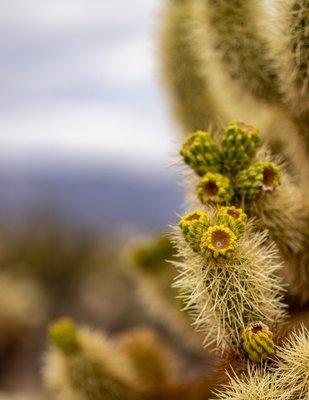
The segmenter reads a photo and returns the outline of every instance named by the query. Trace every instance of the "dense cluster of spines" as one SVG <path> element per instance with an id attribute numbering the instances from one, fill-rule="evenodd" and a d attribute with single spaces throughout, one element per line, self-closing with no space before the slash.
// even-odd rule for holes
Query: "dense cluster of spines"
<path id="1" fill-rule="evenodd" d="M 300 329 L 292 332 L 281 348 L 277 346 L 275 355 L 273 349 L 273 344 L 272 335 L 267 328 L 263 328 L 264 332 L 262 335 L 263 339 L 262 346 L 260 340 L 256 344 L 252 338 L 252 325 L 249 331 L 251 334 L 251 345 L 247 352 L 253 356 L 254 368 L 252 368 L 252 364 L 247 364 L 247 371 L 238 375 L 234 374 L 229 377 L 229 383 L 223 386 L 221 390 L 216 391 L 217 398 L 223 400 L 297 400 L 307 400 L 309 391 L 309 332 L 307 328 L 303 327 Z M 256 363 L 260 360 L 258 356 L 258 351 L 252 352 L 253 345 L 258 345 L 260 354 L 272 357 L 272 363 L 270 367 L 266 364 Z"/>
<path id="2" fill-rule="evenodd" d="M 239 342 L 242 331 L 248 323 L 262 320 L 272 323 L 283 319 L 285 314 L 284 307 L 282 303 L 282 289 L 280 285 L 280 279 L 273 274 L 280 266 L 276 259 L 277 255 L 274 247 L 265 244 L 266 234 L 254 234 L 243 211 L 232 206 L 215 209 L 209 209 L 207 213 L 199 211 L 194 211 L 182 217 L 179 224 L 180 230 L 175 236 L 175 242 L 182 261 L 174 262 L 179 271 L 179 276 L 175 286 L 184 292 L 186 308 L 195 320 L 196 328 L 204 332 L 206 345 L 216 342 L 219 349 L 225 350 L 228 346 Z"/>

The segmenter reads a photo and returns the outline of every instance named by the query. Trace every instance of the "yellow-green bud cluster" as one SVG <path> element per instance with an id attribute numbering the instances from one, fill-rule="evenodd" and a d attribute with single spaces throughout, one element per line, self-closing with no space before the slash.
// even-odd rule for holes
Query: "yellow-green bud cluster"
<path id="1" fill-rule="evenodd" d="M 258 129 L 255 128 L 242 122 L 231 122 L 225 131 L 221 144 L 221 151 L 222 163 L 226 172 L 233 173 L 248 167 L 256 155 L 257 150 L 259 149 L 262 143 L 260 138 Z"/>
<path id="2" fill-rule="evenodd" d="M 211 171 L 218 171 L 220 167 L 220 157 L 218 149 L 209 133 L 202 131 L 198 131 L 188 136 L 188 137 L 182 146 L 180 153 L 183 158 L 184 162 L 194 170 L 199 176 L 203 176 L 206 172 Z"/>
<path id="3" fill-rule="evenodd" d="M 275 351 L 275 347 L 273 339 L 273 335 L 267 326 L 260 322 L 249 325 L 244 331 L 242 335 L 242 345 L 250 360 L 254 362 L 258 362 L 266 359 L 274 355 Z"/>
<path id="4" fill-rule="evenodd" d="M 204 204 L 211 202 L 220 204 L 229 202 L 232 198 L 234 194 L 234 191 L 229 178 L 219 173 L 208 172 L 201 179 L 198 185 L 197 190 L 198 196 L 201 202 Z"/>
<path id="5" fill-rule="evenodd" d="M 200 249 L 200 243 L 202 235 L 208 225 L 208 220 L 206 214 L 203 212 L 197 210 L 192 212 L 191 212 L 184 216 L 180 219 L 179 226 L 182 231 L 184 237 L 186 241 L 194 251 L 198 252 Z"/>
<path id="6" fill-rule="evenodd" d="M 63 318 L 58 321 L 50 325 L 49 330 L 49 334 L 51 339 L 55 346 L 61 350 L 61 351 L 67 355 L 74 354 L 80 350 L 80 345 L 77 338 L 76 327 L 72 320 L 68 318 Z"/>
<path id="7" fill-rule="evenodd" d="M 241 208 L 237 208 L 234 206 L 225 206 L 227 207 L 222 206 L 218 211 L 218 218 L 220 222 L 228 226 L 233 230 L 240 233 L 243 233 L 246 227 L 247 221 L 247 216 Z"/>
<path id="8" fill-rule="evenodd" d="M 274 163 L 266 161 L 268 162 L 259 162 L 240 172 L 237 177 L 237 184 L 240 195 L 250 200 L 260 196 L 264 193 L 273 192 L 278 185 L 280 185 L 280 170 Z"/>
<path id="9" fill-rule="evenodd" d="M 244 199 L 251 202 L 262 195 L 272 192 L 280 183 L 280 169 L 272 162 L 268 161 L 262 162 L 258 162 L 256 158 L 256 154 L 262 143 L 260 138 L 258 129 L 252 126 L 239 121 L 230 123 L 224 132 L 222 139 L 219 145 L 215 144 L 209 133 L 199 131 L 189 136 L 183 145 L 180 153 L 185 161 L 201 178 L 197 186 L 197 193 L 200 200 L 203 204 L 213 203 L 218 204 L 230 203 L 239 204 Z"/>
<path id="10" fill-rule="evenodd" d="M 193 211 L 181 218 L 179 225 L 185 240 L 195 252 L 197 252 L 206 257 L 212 257 L 217 258 L 221 256 L 224 257 L 228 257 L 233 254 L 236 248 L 237 248 L 238 240 L 245 231 L 247 217 L 245 213 L 240 209 L 233 207 L 219 207 L 211 218 L 211 221 L 204 212 L 198 211 Z"/>
<path id="11" fill-rule="evenodd" d="M 201 239 L 200 248 L 201 253 L 207 255 L 209 254 L 216 258 L 220 256 L 228 256 L 235 250 L 237 243 L 237 238 L 231 229 L 224 225 L 216 225 L 209 227 L 202 237 Z"/>

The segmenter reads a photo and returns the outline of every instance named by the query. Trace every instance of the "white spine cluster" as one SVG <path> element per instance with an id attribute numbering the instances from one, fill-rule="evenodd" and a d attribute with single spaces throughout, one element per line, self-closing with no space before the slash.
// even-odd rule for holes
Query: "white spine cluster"
<path id="1" fill-rule="evenodd" d="M 204 345 L 209 345 L 215 343 L 218 348 L 224 351 L 231 345 L 239 342 L 242 331 L 249 322 L 262 321 L 270 325 L 285 318 L 285 307 L 282 302 L 283 291 L 280 278 L 274 273 L 281 268 L 276 248 L 273 244 L 265 243 L 267 239 L 267 233 L 253 233 L 249 223 L 243 234 L 238 235 L 234 250 L 227 256 L 210 257 L 200 252 L 194 251 L 190 245 L 184 238 L 182 232 L 175 228 L 174 238 L 181 261 L 174 263 L 179 272 L 175 285 L 183 295 L 186 310 L 193 316 L 196 329 L 204 332 L 205 336 Z M 210 223 L 215 217 L 216 212 L 210 211 L 208 216 Z"/>

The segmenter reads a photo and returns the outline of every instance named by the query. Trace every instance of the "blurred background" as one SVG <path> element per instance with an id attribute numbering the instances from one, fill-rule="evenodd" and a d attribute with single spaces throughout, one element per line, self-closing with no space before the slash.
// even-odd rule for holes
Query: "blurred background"
<path id="1" fill-rule="evenodd" d="M 161 0 L 139 0 L 110 2 L 99 0 L 56 0 L 52 2 L 35 0 L 1 0 L 0 74 L 1 84 L 0 136 L 2 194 L 1 199 L 1 215 L 20 223 L 27 212 L 40 209 L 61 210 L 74 221 L 101 229 L 104 219 L 116 224 L 125 224 L 150 228 L 164 224 L 172 218 L 179 201 L 176 188 L 174 171 L 170 168 L 170 157 L 175 151 L 165 105 L 159 85 L 156 51 L 156 32 Z"/>
<path id="2" fill-rule="evenodd" d="M 46 343 L 46 326 L 52 319 L 68 314 L 81 323 L 88 323 L 112 333 L 140 324 L 156 324 L 141 305 L 135 293 L 134 285 L 124 272 L 121 263 L 124 244 L 135 234 L 154 235 L 174 221 L 182 202 L 182 192 L 176 170 L 171 165 L 177 150 L 175 127 L 170 124 L 165 100 L 160 87 L 156 53 L 157 24 L 162 0 L 53 0 L 1 0 L 0 5 L 0 229 L 0 371 L 0 390 L 41 389 L 39 368 Z"/>

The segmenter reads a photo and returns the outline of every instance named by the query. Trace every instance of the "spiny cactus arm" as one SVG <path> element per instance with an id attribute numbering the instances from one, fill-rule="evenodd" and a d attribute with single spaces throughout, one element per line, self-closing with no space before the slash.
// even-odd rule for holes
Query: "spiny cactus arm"
<path id="1" fill-rule="evenodd" d="M 270 193 L 263 197 L 252 202 L 247 202 L 247 208 L 250 215 L 259 217 L 257 222 L 260 228 L 268 228 L 270 236 L 276 243 L 279 249 L 286 267 L 282 271 L 286 282 L 289 284 L 288 291 L 293 301 L 299 304 L 306 304 L 309 299 L 309 293 L 308 289 L 309 277 L 308 247 L 309 241 L 309 220 L 308 202 L 302 195 L 297 187 L 289 181 L 288 177 L 283 172 L 282 177 L 282 184 L 277 188 L 273 194 Z"/>
<path id="2" fill-rule="evenodd" d="M 227 74 L 229 74 L 230 78 L 239 82 L 245 90 L 249 91 L 255 98 L 270 102 L 277 102 L 280 98 L 278 88 L 276 72 L 274 68 L 274 63 L 270 56 L 267 43 L 259 33 L 256 21 L 261 13 L 261 2 L 257 0 L 196 0 L 196 7 L 199 7 L 199 13 L 203 22 L 208 28 L 208 40 L 204 42 L 204 46 L 212 46 L 219 56 Z"/>
<path id="3" fill-rule="evenodd" d="M 136 240 L 130 251 L 134 254 L 132 254 L 133 261 L 136 267 L 143 271 L 147 274 L 159 274 L 166 268 L 167 264 L 166 260 L 170 259 L 173 255 L 174 251 L 170 240 L 167 236 L 159 235 L 149 241 Z"/>
<path id="4" fill-rule="evenodd" d="M 44 374 L 47 387 L 53 392 L 57 399 L 64 400 L 78 399 L 83 400 L 94 400 L 137 399 L 142 384 L 137 379 L 130 361 L 122 354 L 103 336 L 95 332 L 84 329 L 78 329 L 73 322 L 67 319 L 63 319 L 50 326 L 50 332 L 53 345 L 50 349 L 46 356 Z"/>
<path id="5" fill-rule="evenodd" d="M 46 309 L 46 303 L 44 303 L 44 297 L 40 287 L 36 283 L 31 280 L 23 278 L 18 278 L 10 273 L 0 271 L 0 278 L 0 359 L 10 349 L 16 352 L 18 347 L 23 345 L 30 333 L 35 331 L 38 327 L 44 321 Z"/>
<path id="6" fill-rule="evenodd" d="M 163 341 L 156 332 L 148 328 L 139 328 L 127 332 L 118 338 L 117 343 L 121 351 L 129 357 L 139 377 L 139 378 L 150 391 L 155 392 L 160 387 L 167 387 L 174 381 L 175 381 L 178 370 L 179 364 L 176 356 L 168 344 Z"/>
<path id="7" fill-rule="evenodd" d="M 201 216 L 200 210 L 193 213 L 200 215 L 199 219 L 190 219 L 191 213 L 181 219 L 180 224 L 180 232 L 176 230 L 174 239 L 182 260 L 174 263 L 179 270 L 179 276 L 175 286 L 182 290 L 186 297 L 185 301 L 188 312 L 192 314 L 197 329 L 203 331 L 205 335 L 205 345 L 215 343 L 220 350 L 226 350 L 229 346 L 240 343 L 241 333 L 248 323 L 261 320 L 271 324 L 285 318 L 285 307 L 282 302 L 282 293 L 281 280 L 275 275 L 275 271 L 282 267 L 277 260 L 278 255 L 274 245 L 265 244 L 267 237 L 265 233 L 253 233 L 249 223 L 245 223 L 245 227 L 241 229 L 232 224 L 229 217 L 224 221 L 221 210 L 209 209 L 206 216 Z M 183 220 L 192 225 L 184 228 Z M 234 214 L 238 219 L 243 211 Z"/>
<path id="8" fill-rule="evenodd" d="M 192 132 L 198 129 L 206 129 L 210 126 L 216 128 L 220 126 L 220 121 L 225 119 L 224 114 L 216 97 L 215 94 L 206 78 L 201 75 L 200 68 L 201 68 L 199 59 L 192 47 L 192 43 L 194 34 L 192 28 L 194 21 L 191 14 L 193 2 L 192 0 L 166 0 L 167 2 L 163 15 L 163 23 L 161 27 L 161 58 L 163 81 L 169 93 L 171 101 L 172 107 L 185 132 L 190 131 Z"/>
<path id="9" fill-rule="evenodd" d="M 184 305 L 181 293 L 176 288 L 172 287 L 173 282 L 177 275 L 177 270 L 170 262 L 175 256 L 176 251 L 169 238 L 165 236 L 160 236 L 153 238 L 138 237 L 131 240 L 128 244 L 123 259 L 126 266 L 126 271 L 134 281 L 136 285 L 139 298 L 149 314 L 155 319 L 164 323 L 171 333 L 178 336 L 185 347 L 200 351 L 202 339 L 191 327 L 191 320 L 187 314 L 180 312 Z"/>
<path id="10" fill-rule="evenodd" d="M 308 45 L 309 37 L 309 5 L 308 0 L 273 0 L 274 12 L 265 14 L 266 21 L 264 27 L 265 37 L 271 47 L 273 56 L 276 63 L 276 69 L 279 75 L 280 89 L 284 95 L 283 99 L 286 103 L 293 114 L 306 116 L 308 129 L 309 103 L 309 49 Z"/>
<path id="11" fill-rule="evenodd" d="M 278 360 L 272 371 L 277 378 L 281 386 L 284 390 L 291 391 L 292 393 L 291 399 L 307 399 L 309 392 L 309 329 L 303 326 L 297 331 L 292 332 L 288 338 L 284 343 L 277 351 Z"/>
<path id="12" fill-rule="evenodd" d="M 235 373 L 229 376 L 230 379 L 228 384 L 222 386 L 222 388 L 213 393 L 217 396 L 214 398 L 221 400 L 293 400 L 292 393 L 289 391 L 282 388 L 275 375 L 267 371 L 263 368 L 258 368 L 252 369 L 250 365 L 248 365 L 247 373 L 239 376 L 235 374 Z"/>

